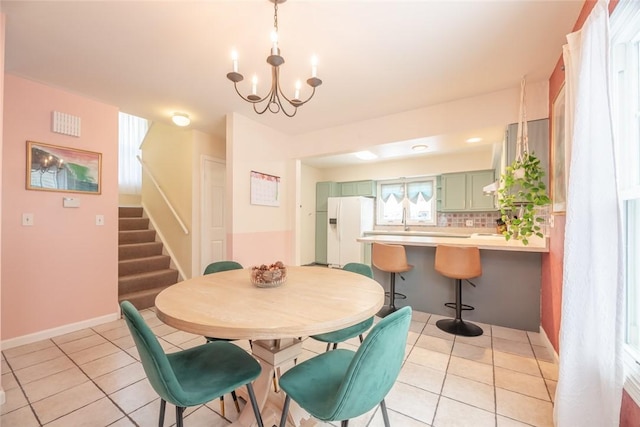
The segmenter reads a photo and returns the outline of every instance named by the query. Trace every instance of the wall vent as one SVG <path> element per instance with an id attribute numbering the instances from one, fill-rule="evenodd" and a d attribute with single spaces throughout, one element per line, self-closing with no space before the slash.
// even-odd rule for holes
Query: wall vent
<path id="1" fill-rule="evenodd" d="M 72 115 L 55 111 L 53 111 L 52 124 L 52 132 L 78 137 L 80 137 L 81 123 L 81 118 L 77 116 Z"/>

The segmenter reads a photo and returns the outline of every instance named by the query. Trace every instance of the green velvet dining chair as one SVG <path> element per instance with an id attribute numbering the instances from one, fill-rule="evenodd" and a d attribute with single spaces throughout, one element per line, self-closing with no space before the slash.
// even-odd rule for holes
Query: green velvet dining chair
<path id="1" fill-rule="evenodd" d="M 203 275 L 212 274 L 225 271 L 243 269 L 243 267 L 240 263 L 233 261 L 218 261 L 209 264 L 205 269 Z M 205 336 L 206 342 L 225 341 L 232 341 L 227 339 Z M 237 397 L 235 391 L 231 391 L 231 395 L 236 409 L 239 413 L 239 405 Z M 224 396 L 222 394 L 219 399 L 220 401 L 220 410 L 223 417 L 225 416 Z M 249 340 L 250 345 L 253 344 Z"/>
<path id="2" fill-rule="evenodd" d="M 176 427 L 183 427 L 184 408 L 204 404 L 238 388 L 246 385 L 250 401 L 259 427 L 263 426 L 252 383 L 260 374 L 261 368 L 258 362 L 244 350 L 230 343 L 222 341 L 204 344 L 188 349 L 168 354 L 164 352 L 157 339 L 136 308 L 128 301 L 123 301 L 120 305 L 128 327 L 136 345 L 147 378 L 161 399 L 159 422 L 160 427 L 164 425 L 166 401 L 176 406 Z"/>
<path id="3" fill-rule="evenodd" d="M 380 405 L 385 427 L 390 426 L 384 398 L 391 389 L 399 374 L 404 358 L 407 338 L 412 312 L 410 307 L 406 306 L 387 316 L 374 326 L 356 352 L 345 349 L 338 349 L 320 354 L 297 365 L 281 376 L 280 385 L 286 396 L 280 423 L 280 427 L 285 427 L 290 403 L 292 399 L 303 409 L 317 419 L 324 421 L 341 421 L 341 427 L 347 427 L 350 419 L 357 417 Z"/>
<path id="4" fill-rule="evenodd" d="M 327 333 L 311 336 L 312 339 L 327 343 L 326 351 L 330 350 L 332 345 L 335 350 L 339 343 L 358 336 L 361 344 L 363 341 L 363 333 L 370 329 L 373 324 L 374 319 L 372 316 L 371 318 L 352 326 Z M 344 265 L 343 270 L 363 275 L 372 279 L 374 278 L 372 268 L 365 264 L 352 262 Z"/>

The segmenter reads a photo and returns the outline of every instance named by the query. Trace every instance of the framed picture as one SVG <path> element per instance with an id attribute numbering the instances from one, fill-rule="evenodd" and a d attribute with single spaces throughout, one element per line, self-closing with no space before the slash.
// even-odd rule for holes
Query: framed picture
<path id="1" fill-rule="evenodd" d="M 101 194 L 101 153 L 94 152 L 36 142 L 27 141 L 26 189 L 31 190 Z"/>
<path id="2" fill-rule="evenodd" d="M 552 104 L 552 114 L 551 155 L 551 174 L 550 174 L 552 209 L 553 213 L 564 213 L 566 210 L 566 197 L 567 179 L 565 157 L 565 89 L 564 84 Z"/>

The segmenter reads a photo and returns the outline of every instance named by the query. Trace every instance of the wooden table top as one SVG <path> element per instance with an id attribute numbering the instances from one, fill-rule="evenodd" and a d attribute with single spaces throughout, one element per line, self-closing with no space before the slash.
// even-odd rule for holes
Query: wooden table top
<path id="1" fill-rule="evenodd" d="M 274 339 L 307 336 L 333 331 L 361 322 L 374 315 L 384 305 L 384 290 L 376 281 L 359 274 L 338 269 L 307 267 L 287 267 L 287 281 L 277 288 L 259 288 L 250 283 L 250 269 L 234 270 L 196 277 L 171 286 L 160 293 L 155 300 L 157 316 L 165 323 L 178 329 L 200 335 L 232 339 Z"/>

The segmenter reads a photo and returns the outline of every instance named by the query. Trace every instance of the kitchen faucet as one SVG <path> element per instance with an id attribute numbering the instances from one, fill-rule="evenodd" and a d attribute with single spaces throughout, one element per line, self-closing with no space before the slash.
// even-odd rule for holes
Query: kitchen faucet
<path id="1" fill-rule="evenodd" d="M 404 227 L 404 231 L 409 231 L 409 228 L 407 224 L 406 212 L 406 208 L 404 206 L 403 209 L 402 222 Z"/>

